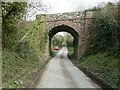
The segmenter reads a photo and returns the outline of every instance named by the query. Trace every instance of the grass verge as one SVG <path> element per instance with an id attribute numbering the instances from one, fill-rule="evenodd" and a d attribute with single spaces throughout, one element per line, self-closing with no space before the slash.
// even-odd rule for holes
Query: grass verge
<path id="1" fill-rule="evenodd" d="M 41 68 L 42 68 L 47 59 L 45 59 L 46 57 L 44 55 L 40 54 L 38 55 L 40 56 L 36 55 L 37 54 L 33 51 L 35 50 L 29 49 L 29 50 L 25 49 L 28 51 L 19 53 L 18 52 L 14 52 L 6 50 L 3 50 L 2 53 L 2 85 L 3 83 L 2 87 L 5 88 L 19 88 L 24 87 L 24 86 L 28 81 L 29 83 L 29 78 L 27 77 L 29 77 L 34 73 L 35 73 Z"/>
<path id="2" fill-rule="evenodd" d="M 53 57 L 61 50 L 52 50 L 52 55 L 51 56 Z"/>
<path id="3" fill-rule="evenodd" d="M 120 76 L 120 72 L 118 70 L 118 60 L 116 59 L 112 56 L 106 56 L 106 54 L 104 53 L 97 53 L 97 54 L 86 56 L 88 57 L 84 57 L 78 61 L 77 60 L 77 65 L 78 67 L 82 67 L 86 69 L 94 75 L 98 77 L 98 78 L 102 80 L 109 85 L 114 88 L 118 88 L 119 84 L 119 80 L 118 77 Z"/>
<path id="4" fill-rule="evenodd" d="M 67 47 L 68 51 L 68 56 L 72 58 L 73 56 L 74 58 L 74 47 Z"/>

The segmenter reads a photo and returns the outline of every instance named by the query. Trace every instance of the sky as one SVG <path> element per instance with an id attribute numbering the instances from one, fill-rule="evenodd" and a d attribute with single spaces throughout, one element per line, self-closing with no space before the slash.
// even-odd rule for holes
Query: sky
<path id="1" fill-rule="evenodd" d="M 107 3 L 105 2 L 110 2 L 108 1 L 115 2 L 119 0 L 43 0 L 42 2 L 44 5 L 51 6 L 51 10 L 48 12 L 52 13 L 56 13 L 67 12 L 72 12 L 86 9 L 92 7 L 96 6 L 101 3 L 103 2 Z"/>
<path id="2" fill-rule="evenodd" d="M 54 14 L 58 13 L 71 12 L 83 11 L 83 10 L 91 8 L 99 5 L 106 4 L 108 2 L 119 2 L 120 0 L 29 0 L 29 2 L 30 2 L 34 3 L 33 2 L 37 3 L 40 2 L 42 4 L 43 10 L 39 9 L 42 7 L 37 7 L 37 10 L 36 8 L 32 8 L 30 13 L 27 19 L 30 20 L 34 20 L 36 19 L 36 15 L 39 14 Z M 58 35 L 61 35 L 63 36 L 67 33 L 63 32 L 59 32 Z"/>
<path id="3" fill-rule="evenodd" d="M 33 3 L 34 1 L 35 3 L 40 2 L 42 4 L 43 10 L 39 9 L 42 7 L 37 7 L 37 10 L 36 8 L 32 9 L 28 17 L 30 16 L 32 17 L 28 19 L 32 20 L 32 19 L 34 20 L 35 19 L 37 14 L 42 14 L 40 13 L 45 14 L 52 14 L 59 13 L 70 12 L 74 12 L 84 10 L 89 8 L 94 7 L 101 4 L 101 3 L 103 4 L 104 2 L 104 4 L 108 2 L 117 2 L 120 0 L 30 0 L 28 1 Z"/>

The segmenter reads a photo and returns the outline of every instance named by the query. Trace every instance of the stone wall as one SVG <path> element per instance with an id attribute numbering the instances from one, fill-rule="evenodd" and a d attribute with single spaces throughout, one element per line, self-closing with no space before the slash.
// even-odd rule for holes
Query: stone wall
<path id="1" fill-rule="evenodd" d="M 87 10 L 84 12 L 75 12 L 67 13 L 51 14 L 47 14 L 46 17 L 47 17 L 46 24 L 46 31 L 49 33 L 52 29 L 53 31 L 53 28 L 60 26 L 68 26 L 72 28 L 80 35 L 78 36 L 77 37 L 76 43 L 75 48 L 76 46 L 78 50 L 75 51 L 78 53 L 76 53 L 78 57 L 79 58 L 85 54 L 87 47 L 88 40 L 89 36 L 89 24 L 91 19 L 92 13 L 92 11 L 91 10 Z M 39 22 L 42 23 L 43 23 L 43 21 Z M 73 36 L 75 39 L 76 37 L 74 37 L 75 35 Z M 44 14 L 43 16 L 45 16 Z M 67 30 L 66 31 L 67 33 Z"/>

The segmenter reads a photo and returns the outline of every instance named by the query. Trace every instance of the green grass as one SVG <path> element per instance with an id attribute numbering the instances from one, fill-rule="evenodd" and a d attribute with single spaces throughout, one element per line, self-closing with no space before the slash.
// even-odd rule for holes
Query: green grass
<path id="1" fill-rule="evenodd" d="M 3 50 L 2 55 L 2 83 L 4 88 L 19 88 L 23 87 L 24 84 L 29 81 L 28 78 L 31 74 L 37 72 L 39 68 L 40 69 L 42 67 L 45 62 L 44 54 L 43 57 L 40 55 L 41 57 L 36 56 L 35 52 L 32 50 L 27 50 L 26 48 L 27 52 L 18 53 L 6 50 Z"/>
<path id="2" fill-rule="evenodd" d="M 118 77 L 120 74 L 118 71 L 118 60 L 116 59 L 112 56 L 106 56 L 105 53 L 97 53 L 99 54 L 90 55 L 81 59 L 78 61 L 78 65 L 79 67 L 83 67 L 87 69 L 87 70 L 95 75 L 107 83 L 114 88 L 118 87 Z"/>
<path id="3" fill-rule="evenodd" d="M 68 49 L 68 56 L 70 57 L 74 57 L 74 47 L 67 47 Z"/>
<path id="4" fill-rule="evenodd" d="M 52 56 L 55 56 L 59 51 L 60 50 L 55 50 L 57 51 L 53 50 L 52 52 Z"/>

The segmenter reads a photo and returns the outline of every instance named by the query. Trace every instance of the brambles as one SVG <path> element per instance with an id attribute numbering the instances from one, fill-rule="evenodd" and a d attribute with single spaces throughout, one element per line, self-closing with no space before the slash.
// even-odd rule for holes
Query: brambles
<path id="1" fill-rule="evenodd" d="M 40 17 L 39 20 L 32 21 L 27 21 L 24 19 L 23 19 L 24 17 L 27 5 L 25 2 L 3 2 L 2 5 L 2 27 L 2 50 L 3 48 L 2 55 L 2 61 L 3 59 L 2 66 L 2 79 L 3 87 L 6 88 L 19 88 L 23 87 L 26 82 L 29 81 L 28 78 L 32 73 L 34 73 L 43 66 L 46 61 L 46 60 L 48 57 L 47 44 L 48 46 L 48 37 L 45 35 L 48 33 L 45 33 L 45 27 L 44 28 L 42 27 L 43 25 L 45 26 L 45 23 L 43 23 L 42 25 L 38 23 L 40 22 L 38 21 L 42 19 L 46 20 L 46 18 L 41 16 L 41 19 Z"/>

